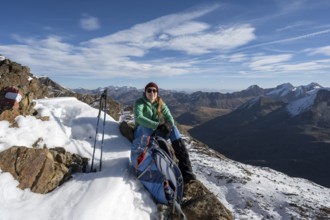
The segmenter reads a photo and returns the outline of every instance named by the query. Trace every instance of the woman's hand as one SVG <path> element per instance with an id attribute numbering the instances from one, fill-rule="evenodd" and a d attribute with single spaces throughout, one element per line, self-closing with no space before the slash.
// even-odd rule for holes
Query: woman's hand
<path id="1" fill-rule="evenodd" d="M 159 125 L 158 126 L 156 130 L 161 133 L 165 135 L 165 136 L 169 136 L 172 129 L 172 125 L 170 121 L 169 123 L 168 121 L 164 123 Z"/>

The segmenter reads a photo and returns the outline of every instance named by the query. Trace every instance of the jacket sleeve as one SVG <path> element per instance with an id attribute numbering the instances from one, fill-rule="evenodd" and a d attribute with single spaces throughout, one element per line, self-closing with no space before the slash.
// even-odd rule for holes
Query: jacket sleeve
<path id="1" fill-rule="evenodd" d="M 154 121 L 147 117 L 145 117 L 143 113 L 144 103 L 140 101 L 137 101 L 135 104 L 134 109 L 135 123 L 141 125 L 145 127 L 150 128 L 154 130 L 158 127 L 159 123 L 158 121 Z"/>

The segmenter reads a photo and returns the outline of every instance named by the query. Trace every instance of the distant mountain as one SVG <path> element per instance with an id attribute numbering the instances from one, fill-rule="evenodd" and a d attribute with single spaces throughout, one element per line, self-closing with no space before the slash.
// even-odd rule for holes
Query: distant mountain
<path id="1" fill-rule="evenodd" d="M 304 85 L 296 87 L 293 86 L 289 83 L 284 84 L 280 85 L 273 89 L 267 90 L 269 91 L 265 93 L 265 96 L 269 97 L 275 100 L 279 100 L 287 102 L 291 102 L 309 95 L 309 94 L 314 92 L 314 91 L 324 87 L 314 82 L 307 85 Z"/>
<path id="2" fill-rule="evenodd" d="M 48 94 L 46 95 L 50 97 L 68 96 L 73 96 L 78 93 L 71 90 L 67 89 L 50 79 L 51 78 L 45 77 L 37 77 L 38 80 L 42 85 L 47 87 Z"/>
<path id="3" fill-rule="evenodd" d="M 267 166 L 293 176 L 302 177 L 308 179 L 325 186 L 330 187 L 330 171 L 328 168 L 330 164 L 330 91 L 315 83 L 304 86 L 294 87 L 289 84 L 282 85 L 268 91 L 264 95 L 249 101 L 230 113 L 226 115 L 218 117 L 188 131 L 192 136 L 200 140 L 219 152 L 235 160 L 254 165 Z"/>
<path id="4" fill-rule="evenodd" d="M 270 90 L 263 89 L 256 85 L 253 85 L 246 89 L 239 92 L 227 93 L 226 94 L 218 92 L 204 92 L 200 91 L 192 93 L 188 93 L 171 90 L 166 90 L 160 89 L 160 94 L 161 96 L 169 107 L 176 120 L 181 124 L 191 126 L 195 126 L 218 116 L 223 115 L 228 113 L 247 101 L 264 94 Z M 108 95 L 123 104 L 132 106 L 136 100 L 143 95 L 143 89 L 137 89 L 134 87 L 126 87 L 108 86 Z M 82 89 L 76 89 L 73 91 L 83 94 L 98 94 L 100 89 L 100 88 L 92 90 Z"/>
<path id="5" fill-rule="evenodd" d="M 216 117 L 227 114 L 248 101 L 263 96 L 271 97 L 276 100 L 280 100 L 286 102 L 288 102 L 303 96 L 314 88 L 322 88 L 319 84 L 315 83 L 305 86 L 294 87 L 289 83 L 285 83 L 274 88 L 264 89 L 257 85 L 253 85 L 244 90 L 230 93 L 210 92 L 204 92 L 200 91 L 191 93 L 180 92 L 172 90 L 166 90 L 160 89 L 160 94 L 170 108 L 171 111 L 176 120 L 181 124 L 191 127 L 201 124 Z M 138 89 L 134 87 L 129 87 L 125 86 L 121 87 L 117 86 L 109 86 L 105 88 L 109 91 L 108 95 L 124 105 L 133 106 L 135 100 L 142 96 L 143 92 L 143 89 Z M 100 93 L 104 88 L 98 88 L 93 90 L 89 90 L 80 88 L 73 91 L 83 94 L 91 94 L 95 95 Z"/>

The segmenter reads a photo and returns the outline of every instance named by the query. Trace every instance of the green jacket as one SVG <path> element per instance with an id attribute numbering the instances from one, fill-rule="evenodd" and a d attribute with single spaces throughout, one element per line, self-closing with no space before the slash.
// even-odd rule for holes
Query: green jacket
<path id="1" fill-rule="evenodd" d="M 174 120 L 170 112 L 170 111 L 164 102 L 163 103 L 162 112 L 162 116 L 160 119 L 157 112 L 158 104 L 159 103 L 151 103 L 145 96 L 143 93 L 143 97 L 139 98 L 135 103 L 134 109 L 135 127 L 139 125 L 155 130 L 162 121 L 168 121 L 172 123 L 173 126 L 174 124 Z"/>

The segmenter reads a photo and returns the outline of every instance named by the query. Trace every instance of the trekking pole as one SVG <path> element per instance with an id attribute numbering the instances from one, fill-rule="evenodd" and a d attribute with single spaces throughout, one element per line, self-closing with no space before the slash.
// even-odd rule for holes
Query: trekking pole
<path id="1" fill-rule="evenodd" d="M 90 172 L 95 172 L 97 171 L 93 169 L 95 154 L 96 147 L 96 143 L 98 132 L 100 118 L 102 108 L 103 110 L 104 110 L 104 115 L 103 127 L 102 144 L 103 145 L 104 140 L 104 136 L 105 118 L 106 113 L 105 111 L 106 110 L 101 107 L 103 107 L 103 100 L 105 97 L 105 104 L 106 102 L 106 94 L 107 90 L 105 90 L 102 94 L 100 100 L 99 106 L 99 110 L 97 118 L 96 132 L 94 141 L 94 145 L 92 159 Z M 101 159 L 102 161 L 102 150 L 103 146 L 102 146 L 101 147 Z M 100 171 L 101 169 L 101 162 L 100 163 Z"/>
<path id="2" fill-rule="evenodd" d="M 102 138 L 101 147 L 100 162 L 99 169 L 101 172 L 102 166 L 102 157 L 103 153 L 104 139 L 105 124 L 106 120 L 106 111 L 107 107 L 106 109 L 107 93 L 107 89 L 105 89 L 101 97 L 101 100 L 103 97 L 104 104 L 104 109 L 103 107 L 104 114 L 103 125 Z"/>

